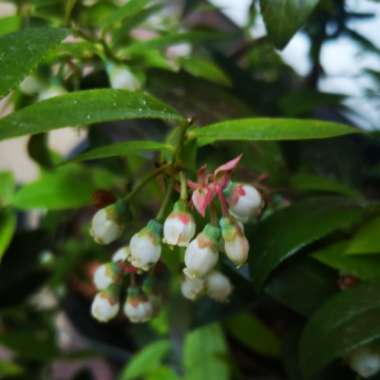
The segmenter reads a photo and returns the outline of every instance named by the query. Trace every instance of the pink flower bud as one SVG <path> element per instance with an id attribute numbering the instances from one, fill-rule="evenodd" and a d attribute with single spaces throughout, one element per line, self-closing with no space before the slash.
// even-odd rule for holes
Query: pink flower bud
<path id="1" fill-rule="evenodd" d="M 255 187 L 248 184 L 236 183 L 231 182 L 224 192 L 228 198 L 228 202 L 230 209 L 230 213 L 238 220 L 244 223 L 248 221 L 253 215 L 259 211 L 262 206 L 263 202 L 262 198 L 260 194 Z"/>
<path id="2" fill-rule="evenodd" d="M 222 236 L 224 240 L 224 249 L 228 258 L 237 266 L 239 267 L 244 264 L 247 260 L 249 251 L 249 243 L 243 232 L 242 228 L 235 222 L 228 218 L 221 218 L 220 224 L 222 232 Z"/>
<path id="3" fill-rule="evenodd" d="M 220 234 L 220 230 L 216 227 L 208 223 L 203 230 L 188 246 L 185 253 L 185 263 L 186 267 L 183 272 L 190 278 L 201 277 L 208 273 L 216 264 L 219 256 L 218 251 L 218 241 Z"/>
<path id="4" fill-rule="evenodd" d="M 163 241 L 168 244 L 182 247 L 187 246 L 195 234 L 196 227 L 194 219 L 192 215 L 188 210 L 184 201 L 178 201 L 174 206 L 173 210 L 167 218 L 164 223 L 164 236 Z"/>

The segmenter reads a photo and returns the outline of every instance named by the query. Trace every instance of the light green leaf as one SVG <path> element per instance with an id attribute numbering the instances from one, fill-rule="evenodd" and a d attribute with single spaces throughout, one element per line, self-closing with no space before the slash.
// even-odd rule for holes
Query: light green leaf
<path id="1" fill-rule="evenodd" d="M 323 197 L 319 198 L 309 199 L 294 204 L 273 214 L 259 223 L 258 227 L 254 233 L 255 239 L 255 254 L 250 256 L 250 264 L 252 281 L 257 289 L 261 288 L 273 270 L 279 266 L 282 262 L 289 258 L 309 244 L 337 230 L 348 228 L 362 216 L 363 210 L 355 204 L 345 199 L 332 197 Z"/>
<path id="2" fill-rule="evenodd" d="M 194 129 L 189 132 L 189 136 L 198 139 L 200 145 L 206 145 L 217 141 L 230 140 L 235 140 L 240 141 L 245 140 L 252 141 L 275 140 L 292 140 L 319 139 L 328 138 L 361 132 L 349 126 L 333 122 L 328 121 L 305 119 L 258 118 L 249 118 L 247 119 L 241 119 L 229 120 Z"/>
<path id="3" fill-rule="evenodd" d="M 176 121 L 182 121 L 183 119 L 176 111 L 164 103 L 150 95 L 142 92 L 131 92 L 124 90 L 100 89 L 75 92 L 45 100 L 24 108 L 0 120 L 0 140 L 28 134 L 34 134 L 71 126 L 76 126 L 87 125 L 101 122 L 128 119 L 132 119 L 155 118 Z"/>
<path id="4" fill-rule="evenodd" d="M 13 193 L 15 187 L 14 178 L 12 173 L 7 171 L 3 171 L 5 172 L 0 172 L 0 207 L 8 204 Z"/>
<path id="5" fill-rule="evenodd" d="M 20 28 L 21 24 L 21 17 L 17 15 L 18 16 L 12 16 L 0 18 L 0 36 L 10 33 L 15 32 Z"/>
<path id="6" fill-rule="evenodd" d="M 363 280 L 372 280 L 380 277 L 380 256 L 365 255 L 355 256 L 346 255 L 345 252 L 349 243 L 348 241 L 339 241 L 313 253 L 312 256 L 319 261 L 337 270 L 343 274 L 349 275 L 353 275 Z"/>
<path id="7" fill-rule="evenodd" d="M 196 329 L 188 334 L 185 341 L 183 357 L 185 372 L 185 380 L 229 380 L 230 371 L 227 359 L 228 354 L 225 339 L 221 327 L 217 324 L 212 324 Z"/>
<path id="8" fill-rule="evenodd" d="M 0 37 L 0 97 L 6 95 L 8 91 L 17 86 L 22 80 L 26 76 L 38 65 L 49 51 L 54 48 L 68 35 L 68 31 L 64 29 L 40 28 L 29 28 L 21 31 Z"/>
<path id="9" fill-rule="evenodd" d="M 252 314 L 242 313 L 227 319 L 225 323 L 229 332 L 233 337 L 241 342 L 248 347 L 257 352 L 264 355 L 274 356 L 278 356 L 280 344 L 278 339 L 269 328 L 254 315 Z"/>
<path id="10" fill-rule="evenodd" d="M 300 363 L 301 369 L 307 378 L 322 369 L 332 361 L 348 354 L 354 349 L 380 338 L 380 299 L 379 295 L 380 289 L 380 281 L 370 283 L 365 283 L 344 291 L 330 298 L 311 318 L 304 329 L 300 342 Z"/>
<path id="11" fill-rule="evenodd" d="M 304 23 L 319 1 L 320 0 L 260 0 L 261 10 L 270 39 L 272 40 L 277 48 L 283 48 L 289 41 L 296 32 Z"/>
<path id="12" fill-rule="evenodd" d="M 145 376 L 155 370 L 161 367 L 161 363 L 166 355 L 168 354 L 171 348 L 171 343 L 167 340 L 161 340 L 152 343 L 136 354 L 122 371 L 119 380 L 131 380 L 141 378 Z"/>
<path id="13" fill-rule="evenodd" d="M 170 367 L 161 366 L 149 372 L 144 379 L 149 380 L 180 380 L 180 379 L 173 370 L 174 369 L 168 368 Z"/>
<path id="14" fill-rule="evenodd" d="M 369 223 L 364 224 L 354 236 L 350 244 L 348 245 L 346 253 L 355 255 L 358 254 L 380 254 L 380 241 L 379 237 L 380 227 L 380 217 L 376 217 L 368 222 Z"/>
<path id="15" fill-rule="evenodd" d="M 149 151 L 172 151 L 175 149 L 171 145 L 159 142 L 143 140 L 144 141 L 127 141 L 108 145 L 88 150 L 74 158 L 75 161 L 81 161 L 112 157 L 119 156 L 123 156 L 133 154 L 137 154 Z"/>
<path id="16" fill-rule="evenodd" d="M 47 209 L 65 209 L 81 207 L 91 203 L 91 196 L 94 191 L 100 188 L 109 188 L 118 183 L 117 180 L 113 175 L 106 171 L 101 169 L 84 167 L 76 164 L 71 164 L 57 168 L 52 172 L 46 173 L 38 180 L 22 187 L 19 191 L 15 193 L 10 203 L 16 207 L 22 209 L 42 208 Z"/>
<path id="17" fill-rule="evenodd" d="M 12 210 L 8 209 L 2 209 L 0 212 L 0 262 L 10 243 L 16 229 L 16 215 Z"/>

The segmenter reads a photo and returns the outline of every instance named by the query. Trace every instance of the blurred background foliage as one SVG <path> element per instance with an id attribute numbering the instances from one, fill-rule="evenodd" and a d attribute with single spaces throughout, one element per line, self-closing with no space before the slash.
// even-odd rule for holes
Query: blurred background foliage
<path id="1" fill-rule="evenodd" d="M 205 299 L 190 304 L 179 296 L 179 277 L 164 269 L 161 280 L 165 293 L 165 303 L 159 316 L 147 325 L 131 325 L 122 317 L 105 326 L 90 318 L 89 307 L 95 291 L 90 277 L 97 264 L 109 258 L 113 248 L 98 246 L 88 237 L 88 223 L 95 210 L 93 193 L 105 189 L 116 197 L 126 192 L 141 175 L 154 166 L 156 152 L 129 152 L 106 158 L 63 163 L 89 149 L 120 141 L 146 139 L 162 141 L 171 129 L 168 123 L 155 120 L 129 120 L 94 124 L 69 157 L 62 157 L 48 146 L 46 132 L 29 137 L 28 154 L 39 166 L 39 179 L 19 187 L 10 172 L 0 172 L 0 378 L 27 379 L 211 380 L 238 379 L 356 379 L 357 375 L 349 369 L 345 359 L 351 350 L 380 338 L 380 256 L 379 229 L 380 139 L 377 131 L 325 140 L 276 142 L 220 142 L 202 147 L 197 151 L 189 144 L 186 165 L 194 172 L 205 161 L 212 168 L 242 152 L 244 157 L 236 178 L 250 180 L 264 174 L 267 179 L 261 184 L 268 205 L 261 220 L 246 226 L 252 248 L 249 266 L 238 271 L 226 264 L 226 271 L 234 281 L 235 291 L 230 303 L 221 305 Z M 353 118 L 344 94 L 322 92 L 318 84 L 325 74 L 320 60 L 322 47 L 346 37 L 379 60 L 380 48 L 349 26 L 351 19 L 364 23 L 374 15 L 349 10 L 345 0 L 291 1 L 252 1 L 248 25 L 238 26 L 214 5 L 203 0 L 163 1 L 20 0 L 6 3 L 15 7 L 17 13 L 0 18 L 0 35 L 43 26 L 70 28 L 70 36 L 53 50 L 46 39 L 43 63 L 26 62 L 36 68 L 32 76 L 3 99 L 2 107 L 18 110 L 54 93 L 112 87 L 112 70 L 119 65 L 128 70 L 127 89 L 144 89 L 160 98 L 200 125 L 222 120 L 252 116 L 325 119 L 363 127 L 360 114 Z M 278 53 L 300 27 L 310 43 L 311 70 L 304 76 L 299 75 Z M 135 199 L 128 230 L 130 234 L 154 213 L 161 195 L 160 183 L 153 182 Z M 365 94 L 371 102 L 379 101 L 380 71 L 367 69 L 377 87 Z M 258 38 L 251 30 L 263 15 L 269 33 Z M 177 264 L 168 262 L 169 270 Z"/>

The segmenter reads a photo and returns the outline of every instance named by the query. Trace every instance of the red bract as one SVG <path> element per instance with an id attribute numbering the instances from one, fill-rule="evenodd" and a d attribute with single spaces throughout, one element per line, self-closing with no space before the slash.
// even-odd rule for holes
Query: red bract
<path id="1" fill-rule="evenodd" d="M 196 182 L 188 181 L 188 185 L 193 191 L 192 197 L 191 199 L 194 206 L 200 214 L 204 217 L 208 206 L 209 206 L 217 194 L 222 204 L 222 207 L 225 208 L 225 205 L 223 191 L 230 181 L 232 171 L 236 168 L 240 161 L 242 155 L 240 155 L 235 158 L 218 167 L 213 174 L 207 173 L 207 166 L 203 165 L 199 170 L 197 180 Z"/>

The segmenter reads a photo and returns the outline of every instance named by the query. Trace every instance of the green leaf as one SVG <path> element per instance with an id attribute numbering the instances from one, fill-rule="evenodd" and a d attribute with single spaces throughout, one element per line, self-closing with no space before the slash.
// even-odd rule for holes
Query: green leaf
<path id="1" fill-rule="evenodd" d="M 15 232 L 16 228 L 16 215 L 12 210 L 8 209 L 2 209 L 0 212 L 0 262 L 10 243 Z"/>
<path id="2" fill-rule="evenodd" d="M 137 154 L 149 151 L 158 151 L 162 152 L 167 151 L 173 151 L 174 149 L 172 145 L 154 141 L 142 140 L 144 141 L 128 141 L 102 146 L 97 148 L 91 149 L 81 154 L 74 158 L 75 161 L 80 161 L 89 160 L 119 156 L 123 156 L 131 154 Z"/>
<path id="3" fill-rule="evenodd" d="M 167 340 L 161 340 L 152 343 L 136 354 L 122 371 L 119 380 L 130 380 L 139 378 L 144 377 L 148 374 L 160 367 L 161 367 L 161 363 L 164 358 L 169 352 L 171 348 L 171 343 Z"/>
<path id="4" fill-rule="evenodd" d="M 312 256 L 321 262 L 337 270 L 343 274 L 349 275 L 353 275 L 363 280 L 372 280 L 380 277 L 380 256 L 371 256 L 366 255 L 354 256 L 346 255 L 345 252 L 349 243 L 348 241 L 340 241 L 326 247 L 313 253 Z"/>
<path id="5" fill-rule="evenodd" d="M 3 171 L 5 172 L 0 172 L 0 207 L 1 207 L 8 204 L 12 196 L 15 187 L 14 178 L 12 173 L 7 171 Z"/>
<path id="6" fill-rule="evenodd" d="M 132 18 L 134 17 L 144 10 L 149 3 L 151 3 L 151 0 L 129 0 L 126 4 L 120 7 L 106 17 L 102 24 L 103 28 L 108 28 L 115 27 L 117 24 Z"/>
<path id="7" fill-rule="evenodd" d="M 227 349 L 225 339 L 221 327 L 217 324 L 212 324 L 196 329 L 188 334 L 185 341 L 183 357 L 185 372 L 185 380 L 228 380 L 230 371 L 227 362 Z"/>
<path id="8" fill-rule="evenodd" d="M 147 380 L 180 380 L 180 379 L 172 369 L 168 367 L 162 366 L 155 369 L 147 374 L 145 378 Z"/>
<path id="9" fill-rule="evenodd" d="M 15 32 L 21 27 L 21 17 L 19 16 L 8 16 L 10 17 L 6 17 L 0 18 L 0 36 L 10 33 Z"/>
<path id="10" fill-rule="evenodd" d="M 75 164 L 72 164 L 60 167 L 52 172 L 44 174 L 41 178 L 36 181 L 26 185 L 16 192 L 11 200 L 11 204 L 16 207 L 22 209 L 44 208 L 45 209 L 65 209 L 81 207 L 91 203 L 91 196 L 94 191 L 100 188 L 109 188 L 116 184 L 116 178 L 111 174 L 105 170 L 85 167 Z"/>
<path id="11" fill-rule="evenodd" d="M 10 361 L 6 361 L 2 359 L 0 359 L 0 378 L 17 377 L 23 374 L 24 371 L 22 367 L 17 364 Z"/>
<path id="12" fill-rule="evenodd" d="M 368 222 L 369 223 L 364 224 L 354 236 L 351 242 L 347 248 L 347 254 L 376 254 L 380 253 L 380 241 L 379 237 L 380 225 L 380 217 L 376 217 Z"/>
<path id="13" fill-rule="evenodd" d="M 71 126 L 76 126 L 87 125 L 101 122 L 128 119 L 136 119 L 153 118 L 177 121 L 182 121 L 183 119 L 176 111 L 162 102 L 150 95 L 142 92 L 130 92 L 125 90 L 100 89 L 75 92 L 45 100 L 24 108 L 0 120 L 0 140 L 28 134 L 34 134 Z"/>
<path id="14" fill-rule="evenodd" d="M 225 323 L 229 333 L 236 339 L 238 340 L 248 347 L 257 352 L 264 355 L 274 356 L 278 356 L 280 344 L 278 339 L 269 328 L 254 315 L 252 314 L 242 313 L 229 318 Z"/>
<path id="15" fill-rule="evenodd" d="M 308 258 L 301 257 L 290 265 L 280 268 L 272 277 L 265 288 L 265 292 L 277 301 L 283 304 L 301 315 L 308 316 L 313 312 L 329 297 L 336 292 L 336 276 L 333 271 L 323 265 Z"/>
<path id="16" fill-rule="evenodd" d="M 304 192 L 324 192 L 340 194 L 352 197 L 357 198 L 361 197 L 360 193 L 347 186 L 332 179 L 316 175 L 303 173 L 299 173 L 290 178 L 290 186 L 295 189 Z"/>
<path id="17" fill-rule="evenodd" d="M 304 23 L 315 7 L 318 4 L 319 0 L 260 0 L 261 11 L 263 16 L 269 37 L 274 43 L 277 48 L 284 48 L 291 38 Z"/>
<path id="18" fill-rule="evenodd" d="M 68 35 L 68 31 L 64 29 L 40 28 L 29 28 L 27 29 L 0 37 L 0 73 L 2 73 L 0 77 L 0 97 L 4 96 L 9 91 L 18 85 L 22 80 L 26 76 L 40 63 L 48 52 L 59 45 L 60 42 Z"/>
<path id="19" fill-rule="evenodd" d="M 305 119 L 258 118 L 249 118 L 247 119 L 237 119 L 220 122 L 199 128 L 194 128 L 189 132 L 189 136 L 199 140 L 199 145 L 206 145 L 216 141 L 227 140 L 248 141 L 279 140 L 293 140 L 316 139 L 329 138 L 348 134 L 359 133 L 360 131 L 349 126 L 333 122 L 328 121 Z"/>
<path id="20" fill-rule="evenodd" d="M 254 234 L 256 236 L 255 243 L 254 252 L 251 256 L 250 264 L 252 281 L 257 290 L 261 288 L 273 270 L 277 267 L 284 261 L 289 258 L 309 244 L 337 230 L 348 228 L 362 216 L 363 210 L 355 204 L 344 199 L 332 197 L 322 197 L 301 201 L 294 204 L 273 214 L 261 222 L 258 226 Z"/>
<path id="21" fill-rule="evenodd" d="M 380 299 L 379 295 L 380 289 L 380 282 L 376 282 L 363 284 L 340 293 L 330 298 L 311 318 L 307 324 L 303 332 L 300 343 L 300 364 L 302 372 L 308 377 L 318 372 L 335 359 L 343 357 L 356 348 L 369 343 L 380 337 Z"/>

